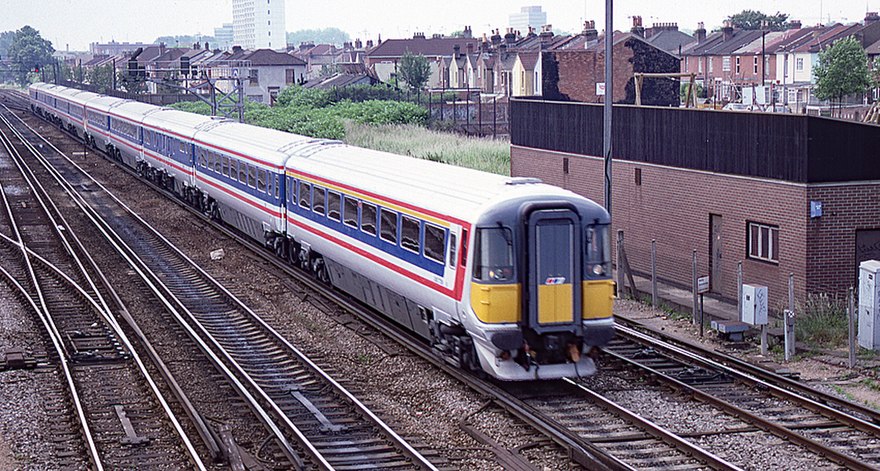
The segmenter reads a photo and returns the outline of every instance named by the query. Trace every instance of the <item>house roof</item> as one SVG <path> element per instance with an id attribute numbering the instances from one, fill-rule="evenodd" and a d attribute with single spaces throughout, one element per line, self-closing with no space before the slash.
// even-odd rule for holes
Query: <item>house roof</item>
<path id="1" fill-rule="evenodd" d="M 527 70 L 532 70 L 536 67 L 540 54 L 539 52 L 520 52 L 518 55 L 519 59 L 523 66 Z"/>
<path id="2" fill-rule="evenodd" d="M 873 55 L 880 55 L 880 40 L 877 41 L 865 48 L 865 50 L 866 54 L 870 56 Z"/>
<path id="3" fill-rule="evenodd" d="M 257 49 L 241 59 L 250 61 L 251 65 L 254 66 L 297 65 L 306 65 L 306 63 L 301 59 L 286 53 L 277 52 L 270 49 Z"/>
<path id="4" fill-rule="evenodd" d="M 683 32 L 676 30 L 663 30 L 653 34 L 647 41 L 651 44 L 662 50 L 676 54 L 677 54 L 689 44 L 696 42 L 695 38 Z"/>
<path id="5" fill-rule="evenodd" d="M 420 54 L 426 56 L 442 56 L 450 54 L 456 44 L 462 51 L 466 50 L 468 44 L 472 44 L 475 50 L 479 48 L 480 40 L 475 38 L 442 37 L 438 38 L 430 38 L 418 37 L 409 39 L 390 39 L 383 42 L 367 53 L 367 57 L 373 58 L 400 57 L 408 52 L 412 54 Z"/>
<path id="6" fill-rule="evenodd" d="M 805 53 L 813 53 L 818 52 L 835 40 L 855 33 L 863 25 L 857 24 L 846 25 L 836 24 L 823 28 L 817 28 L 814 35 L 808 37 L 808 40 L 798 45 L 792 52 Z"/>

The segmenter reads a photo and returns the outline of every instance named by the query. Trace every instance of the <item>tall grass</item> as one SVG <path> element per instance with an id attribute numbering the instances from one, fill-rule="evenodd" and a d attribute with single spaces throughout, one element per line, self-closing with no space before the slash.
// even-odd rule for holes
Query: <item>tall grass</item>
<path id="1" fill-rule="evenodd" d="M 494 140 L 490 138 L 471 138 L 449 133 L 445 133 L 429 130 L 423 127 L 411 125 L 368 125 L 346 122 L 345 141 L 351 145 L 420 158 L 489 172 L 502 175 L 510 175 L 510 146 L 508 140 Z"/>
<path id="2" fill-rule="evenodd" d="M 844 301 L 825 295 L 814 295 L 810 294 L 805 301 L 797 306 L 797 315 L 795 325 L 796 337 L 799 341 L 803 341 L 813 347 L 837 347 L 845 344 L 848 338 L 848 320 Z"/>

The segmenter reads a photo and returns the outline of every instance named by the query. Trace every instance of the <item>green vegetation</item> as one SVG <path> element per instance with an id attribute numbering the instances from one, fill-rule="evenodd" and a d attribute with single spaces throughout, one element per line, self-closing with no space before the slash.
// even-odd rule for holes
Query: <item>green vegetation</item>
<path id="1" fill-rule="evenodd" d="M 731 22 L 734 27 L 749 30 L 754 30 L 765 29 L 773 31 L 781 31 L 787 29 L 787 20 L 790 15 L 778 12 L 773 15 L 765 14 L 759 11 L 747 10 L 741 12 L 730 16 L 726 19 Z"/>
<path id="2" fill-rule="evenodd" d="M 350 41 L 350 36 L 346 32 L 334 27 L 319 29 L 306 29 L 287 33 L 287 44 L 298 47 L 302 43 L 306 43 L 311 42 L 315 44 L 332 44 L 340 46 L 345 42 Z"/>
<path id="3" fill-rule="evenodd" d="M 339 101 L 339 96 L 330 91 L 303 88 L 299 86 L 293 86 L 282 91 L 277 97 L 276 106 L 272 107 L 250 102 L 246 104 L 245 121 L 250 124 L 318 138 L 341 139 L 345 138 L 345 121 L 352 121 L 360 124 L 383 125 L 404 124 L 423 125 L 427 122 L 428 112 L 425 108 L 412 103 L 383 100 L 370 100 L 358 102 L 347 100 Z M 173 105 L 174 108 L 202 114 L 210 114 L 210 109 L 206 104 L 186 102 Z M 362 95 L 369 96 L 369 92 Z"/>
<path id="4" fill-rule="evenodd" d="M 833 348 L 846 344 L 848 337 L 848 322 L 844 303 L 825 295 L 809 295 L 806 301 L 797 307 L 797 318 L 795 323 L 796 337 L 799 341 L 803 341 L 814 348 L 821 347 Z"/>
<path id="5" fill-rule="evenodd" d="M 401 59 L 398 74 L 399 78 L 408 85 L 413 91 L 419 91 L 423 89 L 429 80 L 431 72 L 430 66 L 427 59 L 422 54 L 416 55 L 406 52 Z"/>
<path id="6" fill-rule="evenodd" d="M 346 139 L 348 144 L 450 164 L 489 172 L 502 175 L 509 175 L 510 163 L 509 142 L 487 138 L 465 138 L 452 134 L 429 130 L 419 126 L 409 125 L 395 125 L 369 126 L 351 122 L 346 122 Z"/>
<path id="7" fill-rule="evenodd" d="M 282 91 L 278 96 L 274 107 L 247 101 L 245 109 L 245 121 L 250 124 L 313 137 L 343 140 L 352 145 L 466 167 L 503 175 L 509 175 L 510 163 L 509 141 L 486 138 L 468 138 L 453 134 L 426 129 L 428 109 L 414 103 L 374 99 L 388 94 L 390 90 L 384 86 L 354 87 L 332 91 L 310 89 L 294 86 Z M 176 103 L 170 107 L 209 116 L 211 107 L 201 101 Z"/>
<path id="8" fill-rule="evenodd" d="M 30 74 L 37 68 L 42 68 L 54 62 L 52 55 L 55 51 L 50 41 L 44 39 L 40 36 L 39 32 L 30 26 L 25 26 L 19 30 L 15 32 L 10 41 L 8 33 L 2 36 L 4 42 L 9 41 L 5 54 L 2 59 L 8 61 L 10 74 L 18 84 L 25 85 L 29 82 Z"/>
<path id="9" fill-rule="evenodd" d="M 853 36 L 843 40 L 838 41 L 819 54 L 819 61 L 814 70 L 816 85 L 814 92 L 815 96 L 821 100 L 840 100 L 848 95 L 865 93 L 870 87 L 875 82 L 868 67 L 868 60 L 864 49 Z"/>

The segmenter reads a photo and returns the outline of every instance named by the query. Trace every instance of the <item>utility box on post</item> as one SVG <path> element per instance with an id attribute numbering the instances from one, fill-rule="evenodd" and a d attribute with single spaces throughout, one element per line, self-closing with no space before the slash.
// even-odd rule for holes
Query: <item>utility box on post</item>
<path id="1" fill-rule="evenodd" d="M 859 305 L 858 309 L 859 315 L 858 343 L 861 347 L 875 350 L 880 349 L 880 312 L 880 281 L 878 277 L 880 273 L 880 261 L 874 260 L 861 262 L 859 273 Z"/>
<path id="2" fill-rule="evenodd" d="M 741 318 L 742 322 L 755 326 L 758 325 L 766 325 L 768 322 L 768 288 L 765 286 L 742 284 L 742 307 Z"/>

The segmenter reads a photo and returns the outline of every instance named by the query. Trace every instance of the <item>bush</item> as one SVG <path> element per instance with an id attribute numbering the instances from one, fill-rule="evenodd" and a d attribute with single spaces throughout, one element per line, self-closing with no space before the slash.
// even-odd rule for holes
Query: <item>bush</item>
<path id="1" fill-rule="evenodd" d="M 282 90 L 276 98 L 276 106 L 306 106 L 316 108 L 322 108 L 332 103 L 331 96 L 331 92 L 325 90 L 315 89 L 310 89 L 297 85 L 293 85 Z"/>
<path id="2" fill-rule="evenodd" d="M 354 121 L 361 124 L 385 125 L 402 124 L 424 125 L 427 121 L 428 115 L 427 109 L 418 105 L 410 103 L 390 101 L 371 100 L 360 103 L 345 102 L 334 105 L 330 109 L 336 116 Z"/>
<path id="3" fill-rule="evenodd" d="M 848 338 L 848 321 L 845 302 L 825 295 L 815 295 L 809 294 L 805 302 L 798 304 L 795 324 L 796 336 L 797 341 L 803 341 L 813 347 L 826 347 L 833 348 L 845 344 Z"/>

